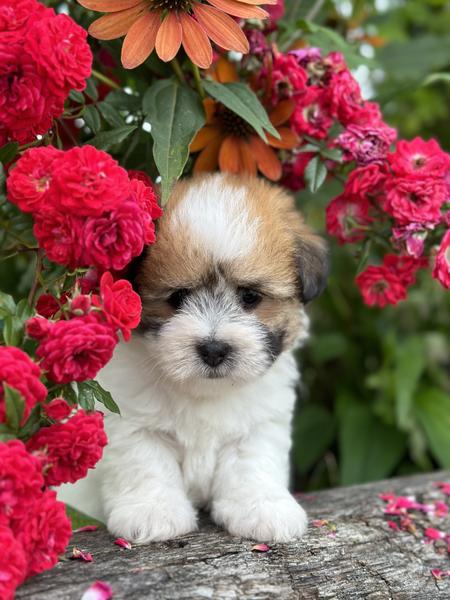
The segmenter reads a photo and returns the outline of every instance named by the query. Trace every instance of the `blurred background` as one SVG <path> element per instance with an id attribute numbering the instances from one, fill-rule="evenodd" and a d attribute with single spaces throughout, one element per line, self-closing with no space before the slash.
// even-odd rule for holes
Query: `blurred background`
<path id="1" fill-rule="evenodd" d="M 298 355 L 303 375 L 294 429 L 294 488 L 300 491 L 369 481 L 386 477 L 450 467 L 450 295 L 425 273 L 411 290 L 407 301 L 382 309 L 364 306 L 354 283 L 356 265 L 351 246 L 339 246 L 331 240 L 332 268 L 328 289 L 311 307 L 312 335 L 308 344 Z M 331 28 L 353 45 L 350 53 L 345 47 L 346 57 L 367 98 L 379 102 L 386 122 L 398 129 L 399 137 L 411 139 L 416 136 L 437 138 L 443 149 L 450 151 L 450 3 L 445 0 L 338 0 L 332 1 L 286 0 L 286 21 L 308 19 Z M 313 196 L 304 190 L 298 194 L 298 205 L 312 224 L 324 232 L 324 207 L 340 190 L 338 182 L 328 182 Z M 319 31 L 309 43 L 331 50 L 340 49 L 330 33 Z"/>

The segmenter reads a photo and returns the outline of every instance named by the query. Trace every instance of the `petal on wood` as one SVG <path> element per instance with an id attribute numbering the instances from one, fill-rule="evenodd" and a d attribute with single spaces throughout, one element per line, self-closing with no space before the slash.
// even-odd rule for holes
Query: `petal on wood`
<path id="1" fill-rule="evenodd" d="M 180 22 L 175 12 L 169 12 L 162 22 L 157 34 L 155 48 L 159 58 L 165 62 L 172 60 L 176 55 L 181 45 L 182 37 L 182 30 Z"/>
<path id="2" fill-rule="evenodd" d="M 209 3 L 219 9 L 235 17 L 243 18 L 264 19 L 270 15 L 266 11 L 258 6 L 245 5 L 244 3 L 234 0 L 208 0 Z"/>
<path id="3" fill-rule="evenodd" d="M 179 17 L 182 29 L 182 44 L 188 56 L 194 64 L 203 69 L 209 68 L 212 62 L 212 49 L 211 44 L 207 35 L 197 21 L 185 13 L 180 13 Z"/>
<path id="4" fill-rule="evenodd" d="M 234 64 L 229 61 L 222 55 L 215 64 L 212 75 L 215 80 L 221 83 L 235 82 L 239 80 L 237 70 Z"/>
<path id="5" fill-rule="evenodd" d="M 239 144 L 241 169 L 240 172 L 252 176 L 257 176 L 257 165 L 254 154 L 249 144 L 244 140 L 240 140 Z"/>
<path id="6" fill-rule="evenodd" d="M 269 179 L 273 181 L 276 181 L 280 179 L 282 172 L 282 166 L 274 150 L 264 143 L 261 138 L 254 136 L 250 139 L 250 144 L 255 156 L 259 171 Z"/>
<path id="7" fill-rule="evenodd" d="M 201 150 L 206 146 L 214 139 L 220 136 L 220 131 L 218 127 L 214 126 L 207 125 L 198 131 L 191 144 L 189 149 L 192 154 Z"/>
<path id="8" fill-rule="evenodd" d="M 194 165 L 194 169 L 193 170 L 195 174 L 203 172 L 212 172 L 216 170 L 218 165 L 218 158 L 220 149 L 222 142 L 222 138 L 220 137 L 215 138 L 200 152 Z"/>
<path id="9" fill-rule="evenodd" d="M 159 12 L 147 12 L 134 22 L 130 28 L 124 40 L 121 57 L 123 66 L 127 69 L 132 69 L 143 63 L 153 51 L 157 34 L 161 22 Z"/>
<path id="10" fill-rule="evenodd" d="M 127 33 L 131 26 L 138 18 L 140 14 L 146 5 L 145 1 L 134 7 L 121 11 L 104 15 L 92 23 L 89 28 L 90 35 L 100 40 L 112 40 L 123 36 Z"/>
<path id="11" fill-rule="evenodd" d="M 285 123 L 290 118 L 293 113 L 295 109 L 295 102 L 291 99 L 287 99 L 279 102 L 275 108 L 270 112 L 269 117 L 272 124 L 276 127 L 281 125 Z"/>
<path id="12" fill-rule="evenodd" d="M 222 143 L 219 154 L 219 164 L 220 170 L 237 174 L 241 172 L 241 164 L 239 143 L 239 139 L 230 135 Z"/>
<path id="13" fill-rule="evenodd" d="M 142 1 L 140 0 L 78 0 L 78 3 L 85 8 L 95 11 L 104 12 L 116 12 L 127 9 L 136 5 Z"/>
<path id="14" fill-rule="evenodd" d="M 197 19 L 210 38 L 221 47 L 227 50 L 232 50 L 244 53 L 249 52 L 249 44 L 247 39 L 237 23 L 230 16 L 219 10 L 213 7 L 196 3 L 192 8 Z"/>
<path id="15" fill-rule="evenodd" d="M 282 139 L 275 138 L 272 134 L 266 134 L 269 145 L 275 148 L 284 149 L 292 149 L 297 147 L 300 142 L 299 138 L 295 132 L 290 129 L 286 127 L 276 128 Z"/>

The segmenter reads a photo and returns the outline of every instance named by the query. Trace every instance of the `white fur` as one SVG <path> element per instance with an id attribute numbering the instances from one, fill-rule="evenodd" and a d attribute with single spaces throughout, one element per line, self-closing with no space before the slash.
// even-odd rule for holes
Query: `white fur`
<path id="1" fill-rule="evenodd" d="M 209 395 L 193 396 L 187 391 L 183 394 L 178 386 L 173 387 L 162 378 L 158 379 L 148 359 L 148 349 L 145 339 L 135 338 L 128 344 L 121 343 L 117 348 L 113 359 L 102 372 L 99 380 L 103 386 L 111 391 L 121 407 L 122 416 L 106 413 L 105 421 L 109 442 L 101 462 L 87 477 L 76 484 L 63 486 L 59 494 L 63 500 L 106 522 L 112 534 L 119 535 L 138 543 L 168 539 L 196 529 L 196 507 L 208 506 L 214 519 L 235 535 L 247 537 L 260 541 L 288 541 L 303 535 L 307 525 L 306 514 L 288 492 L 288 456 L 290 445 L 290 421 L 295 400 L 294 385 L 297 378 L 296 363 L 291 353 L 283 353 L 264 375 L 247 384 L 223 386 L 213 379 Z"/>

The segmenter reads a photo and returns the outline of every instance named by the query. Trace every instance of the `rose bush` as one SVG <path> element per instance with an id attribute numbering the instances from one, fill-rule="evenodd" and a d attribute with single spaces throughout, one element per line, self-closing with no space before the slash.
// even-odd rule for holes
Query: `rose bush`
<path id="1" fill-rule="evenodd" d="M 170 5 L 165 12 L 148 0 L 149 11 L 114 0 L 82 0 L 65 14 L 57 2 L 3 0 L 0 7 L 0 249 L 12 279 L 0 296 L 0 318 L 3 322 L 0 352 L 0 546 L 7 548 L 0 557 L 0 596 L 8 599 L 26 578 L 54 566 L 70 538 L 70 524 L 63 506 L 49 487 L 79 480 L 97 463 L 107 442 L 99 403 L 109 410 L 119 410 L 111 396 L 94 379 L 111 357 L 119 338 L 127 342 L 140 320 L 141 300 L 125 277 L 127 268 L 157 236 L 156 224 L 174 182 L 183 175 L 218 170 L 267 178 L 299 193 L 299 205 L 309 193 L 314 203 L 326 189 L 326 203 L 314 205 L 329 234 L 339 243 L 338 257 L 350 249 L 354 266 L 350 292 L 358 290 L 365 305 L 385 311 L 407 298 L 417 281 L 436 290 L 450 288 L 450 159 L 436 139 L 402 139 L 386 120 L 378 103 L 366 99 L 353 69 L 362 59 L 356 48 L 332 29 L 314 23 L 297 3 L 287 1 L 288 18 L 284 18 L 284 1 L 214 0 Z M 427 464 L 423 449 L 427 447 L 439 463 L 447 466 L 449 458 L 433 438 L 433 432 L 444 435 L 421 399 L 415 411 L 409 410 L 413 389 L 400 367 L 391 378 L 381 371 L 366 384 L 381 392 L 370 411 L 348 394 L 326 388 L 339 377 L 322 377 L 323 398 L 338 397 L 339 414 L 353 417 L 337 425 L 328 403 L 302 406 L 295 460 L 301 474 L 312 468 L 325 452 L 333 454 L 337 427 L 342 461 L 341 482 L 354 482 L 349 456 L 364 459 L 364 451 L 350 452 L 344 442 L 366 429 L 376 433 L 370 443 L 387 440 L 388 455 L 370 475 L 387 475 L 408 451 L 404 436 L 410 435 L 411 454 L 421 468 Z M 344 341 L 328 336 L 304 373 L 310 388 L 319 389 L 313 378 L 327 360 L 326 375 L 332 372 Z M 331 281 L 330 296 L 334 300 L 318 322 L 328 328 L 330 315 L 338 311 L 350 337 L 354 313 L 365 309 L 354 295 L 351 309 L 346 309 L 344 292 Z M 338 375 L 359 382 L 361 369 L 337 366 Z M 369 366 L 373 343 L 360 352 L 356 333 L 358 353 L 347 352 L 351 364 L 367 353 Z M 414 344 L 405 347 L 422 370 L 423 356 Z M 301 446 L 308 439 L 308 422 L 313 424 L 315 445 Z M 441 411 L 446 402 L 435 392 L 430 403 Z"/>

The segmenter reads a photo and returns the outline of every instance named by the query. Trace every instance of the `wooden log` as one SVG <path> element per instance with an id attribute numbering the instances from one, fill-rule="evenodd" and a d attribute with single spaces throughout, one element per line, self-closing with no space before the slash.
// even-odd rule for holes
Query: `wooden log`
<path id="1" fill-rule="evenodd" d="M 113 587 L 114 599 L 148 600 L 237 599 L 268 599 L 341 600 L 366 599 L 425 600 L 450 599 L 450 579 L 435 580 L 430 569 L 450 570 L 450 556 L 445 548 L 440 555 L 434 543 L 424 543 L 423 528 L 432 526 L 450 533 L 450 517 L 435 518 L 415 512 L 419 535 L 390 529 L 383 511 L 385 505 L 377 495 L 382 492 L 392 491 L 400 495 L 415 495 L 419 501 L 426 502 L 445 498 L 433 482 L 450 480 L 450 471 L 446 471 L 318 492 L 298 496 L 311 519 L 327 519 L 330 525 L 310 527 L 306 536 L 298 542 L 287 544 L 273 544 L 267 553 L 252 552 L 253 541 L 232 537 L 212 524 L 206 516 L 202 517 L 199 531 L 165 543 L 155 543 L 126 550 L 113 544 L 113 538 L 104 530 L 75 534 L 67 552 L 68 557 L 74 545 L 93 554 L 94 562 L 88 563 L 72 560 L 61 562 L 52 570 L 35 577 L 24 584 L 17 593 L 17 600 L 78 600 L 94 580 L 106 581 Z"/>

